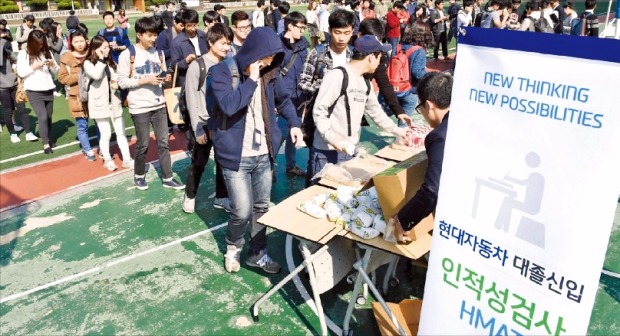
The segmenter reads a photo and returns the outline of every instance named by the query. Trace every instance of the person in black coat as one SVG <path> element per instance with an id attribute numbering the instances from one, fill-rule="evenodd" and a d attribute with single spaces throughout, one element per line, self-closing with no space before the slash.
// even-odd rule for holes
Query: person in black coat
<path id="1" fill-rule="evenodd" d="M 214 6 L 214 9 L 217 14 L 218 14 L 218 18 L 217 21 L 223 23 L 227 26 L 230 26 L 230 22 L 229 19 L 226 15 L 226 7 L 222 5 L 218 4 Z"/>

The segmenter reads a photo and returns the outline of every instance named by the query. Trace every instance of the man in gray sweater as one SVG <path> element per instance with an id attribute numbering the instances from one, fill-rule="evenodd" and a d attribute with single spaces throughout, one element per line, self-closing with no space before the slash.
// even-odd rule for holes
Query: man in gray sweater
<path id="1" fill-rule="evenodd" d="M 152 124 L 157 144 L 159 159 L 163 177 L 163 184 L 164 188 L 184 189 L 184 185 L 173 179 L 173 175 L 169 150 L 167 124 L 167 115 L 162 87 L 162 83 L 171 81 L 171 75 L 167 73 L 162 55 L 155 50 L 154 45 L 157 35 L 157 25 L 151 17 L 143 17 L 136 22 L 135 27 L 136 33 L 139 43 L 128 48 L 120 54 L 118 68 L 118 85 L 124 89 L 129 89 L 127 100 L 131 116 L 135 126 L 137 139 L 134 157 L 135 161 L 134 170 L 134 183 L 137 189 L 142 190 L 149 189 L 145 178 L 146 168 L 146 155 L 148 148 L 150 136 L 150 128 Z"/>
<path id="2" fill-rule="evenodd" d="M 214 65 L 222 61 L 227 55 L 231 48 L 231 43 L 233 39 L 233 32 L 231 28 L 222 23 L 215 23 L 209 30 L 207 34 L 207 41 L 209 45 L 209 51 L 198 59 L 190 64 L 185 79 L 185 93 L 187 108 L 191 122 L 191 129 L 195 135 L 196 143 L 193 147 L 185 191 L 183 206 L 183 211 L 192 214 L 195 210 L 195 199 L 200 181 L 206 165 L 208 162 L 213 144 L 206 125 L 210 118 L 205 99 L 207 89 L 206 80 L 209 69 Z M 215 199 L 228 199 L 228 194 L 220 166 L 216 163 Z M 230 206 L 227 200 L 225 210 L 230 211 Z"/>
<path id="3" fill-rule="evenodd" d="M 361 130 L 360 124 L 364 114 L 368 115 L 380 128 L 397 136 L 401 137 L 406 135 L 407 129 L 398 127 L 385 113 L 378 102 L 376 94 L 369 89 L 369 84 L 363 75 L 367 73 L 373 73 L 380 63 L 381 53 L 391 50 L 390 45 L 383 45 L 374 35 L 366 35 L 358 38 L 355 42 L 351 61 L 344 66 L 335 68 L 326 74 L 321 84 L 313 111 L 313 116 L 316 126 L 313 145 L 312 162 L 308 169 L 311 178 L 317 173 L 328 163 L 336 164 L 351 159 L 355 152 L 355 147 L 359 143 Z M 345 94 L 341 94 L 343 83 L 347 83 Z"/>
<path id="4" fill-rule="evenodd" d="M 16 36 L 16 41 L 18 44 L 18 49 L 20 50 L 25 48 L 28 37 L 30 33 L 34 28 L 33 28 L 35 20 L 34 16 L 29 14 L 25 16 L 23 20 L 23 24 L 18 27 L 17 28 L 15 36 Z"/>

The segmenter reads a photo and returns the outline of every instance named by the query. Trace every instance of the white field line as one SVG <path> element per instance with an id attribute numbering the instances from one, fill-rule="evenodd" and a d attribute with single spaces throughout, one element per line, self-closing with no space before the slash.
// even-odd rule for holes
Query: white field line
<path id="1" fill-rule="evenodd" d="M 124 263 L 139 257 L 150 254 L 180 243 L 194 239 L 226 226 L 228 222 L 225 222 L 216 226 L 179 239 L 150 249 L 145 251 L 120 258 L 110 262 L 102 266 L 95 267 L 80 273 L 75 274 L 25 291 L 2 298 L 0 298 L 0 303 L 3 303 L 15 300 L 48 288 L 79 279 L 89 274 L 97 272 L 109 267 Z"/>
<path id="2" fill-rule="evenodd" d="M 620 274 L 618 273 L 617 273 L 603 269 L 601 272 L 601 273 L 615 278 L 620 279 Z"/>
<path id="3" fill-rule="evenodd" d="M 36 155 L 41 154 L 43 154 L 43 150 L 37 150 L 39 151 L 29 153 L 14 157 L 8 158 L 9 159 L 0 160 L 0 164 L 19 160 Z M 60 149 L 65 148 L 79 144 L 79 141 L 76 141 L 69 143 L 58 146 L 54 149 Z M 125 128 L 125 130 L 129 130 L 134 128 L 134 126 L 130 126 L 130 127 Z M 91 140 L 98 138 L 95 136 L 93 136 L 88 138 Z"/>

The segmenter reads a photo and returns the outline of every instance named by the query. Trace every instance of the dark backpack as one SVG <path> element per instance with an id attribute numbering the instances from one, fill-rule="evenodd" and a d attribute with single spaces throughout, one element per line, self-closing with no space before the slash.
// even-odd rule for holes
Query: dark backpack
<path id="1" fill-rule="evenodd" d="M 586 19 L 586 15 L 581 14 L 583 15 L 582 16 L 571 20 L 571 26 L 570 35 L 580 36 L 584 36 L 585 34 L 585 29 L 586 25 L 585 23 Z"/>
<path id="2" fill-rule="evenodd" d="M 482 10 L 481 12 L 477 13 L 474 19 L 473 26 L 478 27 L 480 27 L 482 22 L 483 16 Z"/>
<path id="3" fill-rule="evenodd" d="M 222 119 L 222 125 L 221 129 L 226 130 L 227 128 L 227 116 L 220 112 L 220 111 L 213 95 L 208 93 L 212 81 L 211 70 L 214 67 L 211 67 L 206 75 L 206 88 L 205 92 L 207 92 L 206 97 L 206 103 L 208 111 L 215 111 L 215 116 L 217 120 Z M 226 57 L 223 61 L 228 67 L 231 73 L 232 77 L 232 87 L 234 91 L 238 88 L 240 81 L 240 73 L 237 65 L 235 59 L 231 57 Z M 209 127 L 215 128 L 211 124 Z"/>
<path id="4" fill-rule="evenodd" d="M 289 61 L 286 65 L 282 65 L 279 70 L 281 77 L 285 77 L 287 75 L 291 68 L 294 64 L 298 56 L 298 53 L 293 52 L 293 53 Z"/>
<path id="5" fill-rule="evenodd" d="M 352 136 L 350 108 L 349 100 L 347 92 L 348 84 L 348 74 L 343 67 L 337 67 L 332 70 L 338 69 L 343 72 L 343 78 L 339 96 L 336 99 L 328 108 L 328 118 L 330 117 L 339 99 L 344 96 L 345 107 L 346 111 L 347 121 L 348 137 Z M 304 135 L 304 141 L 308 147 L 313 145 L 314 134 L 316 130 L 316 126 L 313 117 L 312 109 L 307 109 L 305 115 L 301 128 Z M 366 96 L 370 95 L 371 87 L 370 81 L 366 78 L 364 78 L 367 87 Z M 316 100 L 316 96 L 315 94 L 314 100 Z M 312 106 L 313 109 L 314 102 Z"/>
<path id="6" fill-rule="evenodd" d="M 267 27 L 275 28 L 273 17 L 273 13 L 266 10 L 264 13 L 264 25 Z"/>
<path id="7" fill-rule="evenodd" d="M 116 32 L 119 37 L 119 39 L 117 42 L 117 43 L 122 44 L 123 42 L 125 33 L 123 29 L 119 27 L 116 27 Z M 97 35 L 104 37 L 106 35 L 104 35 L 107 30 L 108 29 L 104 28 L 100 30 L 99 30 Z"/>
<path id="8" fill-rule="evenodd" d="M 186 89 L 185 84 L 181 89 L 179 96 L 179 110 L 185 121 L 188 125 L 189 117 L 189 112 L 187 107 L 186 96 Z M 206 65 L 202 57 L 198 57 L 196 60 L 200 68 L 200 72 L 197 91 L 200 91 L 204 84 L 206 80 L 207 74 Z"/>

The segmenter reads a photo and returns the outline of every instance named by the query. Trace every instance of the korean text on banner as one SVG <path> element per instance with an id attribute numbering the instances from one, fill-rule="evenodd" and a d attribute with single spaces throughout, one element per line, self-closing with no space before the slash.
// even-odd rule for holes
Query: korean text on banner
<path id="1" fill-rule="evenodd" d="M 448 129 L 430 261 L 421 319 L 420 335 L 479 334 L 583 335 L 587 332 L 620 189 L 620 111 L 617 106 L 618 83 L 620 76 L 620 44 L 614 40 L 484 29 L 468 28 L 466 35 L 459 39 L 458 58 L 452 95 L 450 125 Z"/>

